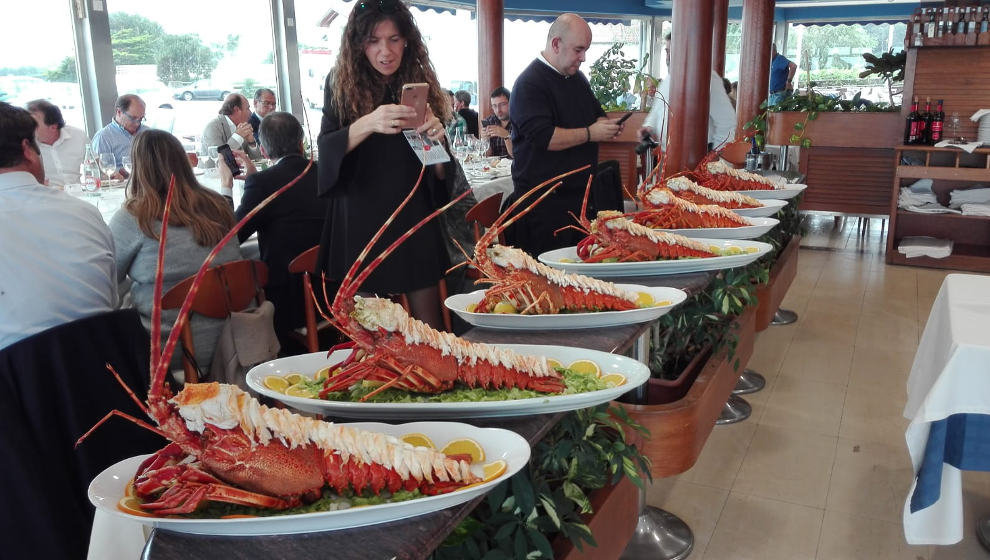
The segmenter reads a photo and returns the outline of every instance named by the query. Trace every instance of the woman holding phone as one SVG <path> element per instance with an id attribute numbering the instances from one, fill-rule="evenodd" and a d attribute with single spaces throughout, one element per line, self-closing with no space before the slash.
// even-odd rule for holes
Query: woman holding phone
<path id="1" fill-rule="evenodd" d="M 327 273 L 328 280 L 339 282 L 372 236 L 412 189 L 423 166 L 401 131 L 412 128 L 431 140 L 441 140 L 445 134 L 443 121 L 449 120 L 451 112 L 410 11 L 400 0 L 363 0 L 355 6 L 346 24 L 335 68 L 327 78 L 321 131 L 318 138 L 319 156 L 319 194 L 330 198 L 330 207 L 321 242 L 319 268 Z M 382 295 L 407 294 L 413 316 L 435 327 L 442 327 L 439 296 L 435 287 L 449 264 L 439 221 L 432 221 L 408 239 L 364 283 L 361 290 Z M 369 261 L 426 215 L 450 199 L 445 179 L 454 177 L 449 163 L 428 166 L 419 190 L 370 253 Z M 417 119 L 417 110 L 400 102 L 404 86 L 417 83 L 428 104 Z"/>

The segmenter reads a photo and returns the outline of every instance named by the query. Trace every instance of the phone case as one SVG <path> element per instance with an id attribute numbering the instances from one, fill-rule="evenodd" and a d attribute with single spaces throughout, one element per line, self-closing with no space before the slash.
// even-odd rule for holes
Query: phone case
<path id="1" fill-rule="evenodd" d="M 427 83 L 403 84 L 400 104 L 411 107 L 416 110 L 416 115 L 415 122 L 406 124 L 412 128 L 416 128 L 425 122 L 427 100 L 429 92 L 429 87 Z"/>

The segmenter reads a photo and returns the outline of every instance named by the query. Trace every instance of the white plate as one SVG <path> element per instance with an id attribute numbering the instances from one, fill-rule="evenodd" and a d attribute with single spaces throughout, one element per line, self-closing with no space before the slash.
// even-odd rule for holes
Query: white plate
<path id="1" fill-rule="evenodd" d="M 254 367 L 247 374 L 247 385 L 259 393 L 280 401 L 291 407 L 307 412 L 353 418 L 396 419 L 429 417 L 436 418 L 508 417 L 566 411 L 594 406 L 614 399 L 646 382 L 650 376 L 649 367 L 636 360 L 623 356 L 594 350 L 560 346 L 499 344 L 495 346 L 516 351 L 522 354 L 537 355 L 555 359 L 566 365 L 578 359 L 590 359 L 598 364 L 603 374 L 622 373 L 628 381 L 622 386 L 596 391 L 571 395 L 550 395 L 543 397 L 502 401 L 423 403 L 370 403 L 331 401 L 301 397 L 291 397 L 264 387 L 263 378 L 269 375 L 284 375 L 295 372 L 310 375 L 327 366 L 341 361 L 349 354 L 349 350 L 338 350 L 327 359 L 326 351 L 277 359 Z"/>
<path id="2" fill-rule="evenodd" d="M 741 194 L 749 196 L 753 198 L 762 200 L 769 199 L 787 200 L 795 197 L 807 188 L 807 185 L 797 183 L 793 184 L 786 183 L 774 189 L 762 190 L 748 190 L 734 191 Z"/>
<path id="3" fill-rule="evenodd" d="M 500 329 L 533 330 L 560 329 L 576 329 L 626 325 L 655 320 L 686 299 L 687 295 L 684 291 L 675 288 L 663 287 L 649 287 L 631 284 L 617 284 L 617 287 L 634 292 L 646 292 L 652 295 L 656 301 L 671 301 L 670 305 L 620 311 L 529 315 L 467 312 L 466 309 L 469 304 L 480 302 L 486 290 L 480 290 L 465 294 L 456 294 L 447 298 L 444 303 L 447 308 L 456 313 L 469 324 L 480 327 Z"/>
<path id="4" fill-rule="evenodd" d="M 762 199 L 763 206 L 754 208 L 748 208 L 732 209 L 732 211 L 742 216 L 753 218 L 754 217 L 769 217 L 776 214 L 788 204 L 787 200 L 777 199 Z"/>
<path id="5" fill-rule="evenodd" d="M 753 247 L 758 250 L 753 253 L 703 258 L 614 263 L 584 263 L 578 258 L 575 247 L 562 248 L 546 252 L 539 256 L 540 261 L 550 266 L 567 271 L 601 278 L 631 276 L 656 276 L 733 268 L 747 265 L 771 251 L 771 245 L 762 242 L 741 240 L 699 239 L 694 240 L 719 248 L 738 247 L 742 249 Z M 561 259 L 569 259 L 576 262 L 561 262 Z"/>
<path id="6" fill-rule="evenodd" d="M 658 230 L 680 235 L 691 238 L 726 239 L 754 239 L 763 235 L 779 223 L 777 219 L 765 217 L 758 217 L 756 218 L 746 218 L 751 222 L 751 226 L 715 228 L 658 229 Z"/>
<path id="7" fill-rule="evenodd" d="M 96 507 L 110 514 L 151 526 L 184 533 L 239 536 L 285 534 L 326 531 L 381 523 L 415 516 L 451 507 L 483 494 L 510 477 L 528 463 L 531 448 L 526 440 L 512 431 L 494 428 L 480 428 L 457 422 L 419 422 L 396 425 L 367 422 L 347 425 L 397 436 L 415 432 L 426 434 L 436 444 L 441 447 L 453 439 L 467 437 L 479 442 L 485 451 L 485 464 L 500 458 L 507 462 L 507 471 L 497 479 L 469 488 L 442 495 L 428 496 L 407 501 L 334 511 L 265 517 L 226 519 L 155 518 L 130 515 L 118 510 L 116 505 L 123 496 L 126 484 L 133 478 L 140 464 L 148 455 L 129 458 L 112 465 L 99 474 L 89 485 L 89 499 Z M 480 464 L 476 468 L 480 473 Z"/>

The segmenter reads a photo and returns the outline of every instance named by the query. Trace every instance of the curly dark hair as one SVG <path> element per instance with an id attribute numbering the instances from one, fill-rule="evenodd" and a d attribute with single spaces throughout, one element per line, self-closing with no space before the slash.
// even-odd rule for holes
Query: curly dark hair
<path id="1" fill-rule="evenodd" d="M 451 119 L 451 109 L 447 96 L 440 87 L 425 44 L 408 7 L 401 1 L 387 2 L 392 10 L 385 14 L 372 2 L 362 2 L 352 10 L 345 28 L 337 61 L 332 76 L 332 92 L 342 124 L 346 125 L 373 111 L 385 94 L 386 86 L 397 92 L 403 84 L 424 82 L 430 85 L 428 101 L 433 112 L 443 123 Z M 386 78 L 375 70 L 364 54 L 365 44 L 377 25 L 386 19 L 391 20 L 407 43 L 399 68 L 393 75 Z"/>

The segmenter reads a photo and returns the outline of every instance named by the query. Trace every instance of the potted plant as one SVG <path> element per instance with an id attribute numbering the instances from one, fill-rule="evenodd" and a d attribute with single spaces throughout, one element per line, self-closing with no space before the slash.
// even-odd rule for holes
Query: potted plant
<path id="1" fill-rule="evenodd" d="M 623 43 L 615 43 L 590 67 L 589 80 L 592 91 L 606 112 L 618 111 L 625 112 L 631 110 L 635 104 L 634 94 L 639 94 L 639 109 L 645 108 L 645 95 L 656 88 L 657 80 L 643 71 L 648 62 L 649 55 L 645 56 L 642 63 L 637 70 L 636 59 L 624 58 L 622 51 Z"/>

